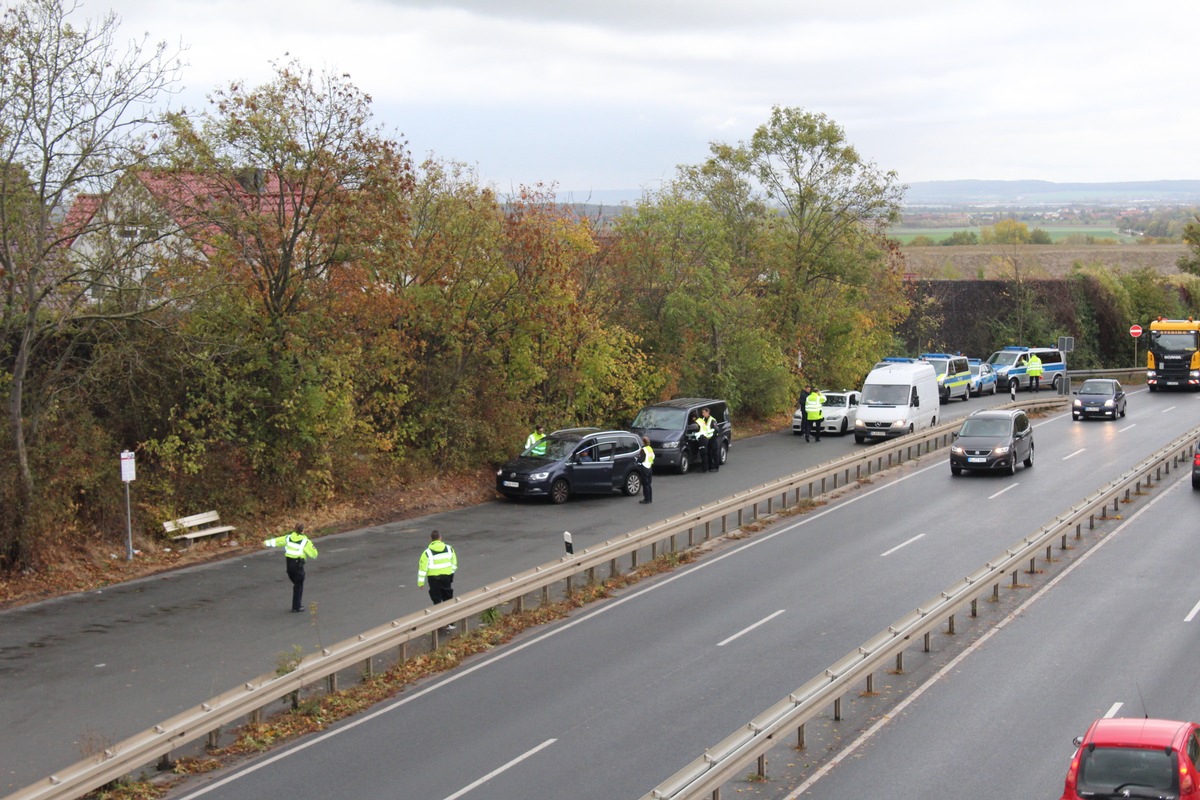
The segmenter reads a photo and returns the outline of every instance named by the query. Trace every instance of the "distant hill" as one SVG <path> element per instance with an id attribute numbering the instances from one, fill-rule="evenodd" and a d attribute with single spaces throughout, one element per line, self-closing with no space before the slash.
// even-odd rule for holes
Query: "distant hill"
<path id="1" fill-rule="evenodd" d="M 1038 180 L 948 180 L 910 183 L 904 203 L 909 207 L 984 206 L 1018 206 L 1023 207 L 1087 203 L 1128 205 L 1169 203 L 1183 205 L 1200 205 L 1200 180 L 1178 180 L 1078 183 L 1060 183 Z"/>

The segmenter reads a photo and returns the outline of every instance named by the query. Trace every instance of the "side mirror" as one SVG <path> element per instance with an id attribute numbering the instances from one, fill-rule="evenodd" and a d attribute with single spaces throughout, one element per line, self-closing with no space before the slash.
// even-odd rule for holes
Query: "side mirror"
<path id="1" fill-rule="evenodd" d="M 959 433 L 960 432 L 956 431 L 952 433 L 952 440 L 955 440 L 959 437 Z"/>

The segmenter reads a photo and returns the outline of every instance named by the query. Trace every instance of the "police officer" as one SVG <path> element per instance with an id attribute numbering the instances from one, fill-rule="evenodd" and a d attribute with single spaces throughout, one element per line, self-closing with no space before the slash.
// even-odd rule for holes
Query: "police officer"
<path id="1" fill-rule="evenodd" d="M 1027 374 L 1030 380 L 1030 387 L 1035 393 L 1040 391 L 1040 378 L 1043 373 L 1043 367 L 1041 359 L 1034 353 L 1030 353 L 1027 364 Z"/>
<path id="2" fill-rule="evenodd" d="M 807 401 L 809 396 L 813 391 L 811 385 L 806 385 L 799 396 L 797 405 L 801 410 L 802 415 L 801 422 L 801 432 L 804 436 L 806 442 L 810 441 L 810 435 L 812 428 L 807 415 Z"/>
<path id="3" fill-rule="evenodd" d="M 652 466 L 654 462 L 655 456 L 648 437 L 644 436 L 642 438 L 643 447 L 642 450 L 642 459 L 639 463 L 639 469 L 642 480 L 643 498 L 639 503 L 648 504 L 652 503 Z"/>
<path id="4" fill-rule="evenodd" d="M 816 442 L 820 441 L 823 418 L 822 406 L 826 401 L 826 397 L 818 390 L 811 390 L 805 399 L 805 417 Z M 806 433 L 806 442 L 808 437 Z"/>
<path id="5" fill-rule="evenodd" d="M 546 448 L 544 429 L 543 425 L 537 425 L 534 432 L 530 433 L 525 442 L 525 450 L 530 452 L 531 455 L 538 456 L 545 456 Z"/>
<path id="6" fill-rule="evenodd" d="M 287 575 L 293 586 L 292 599 L 292 612 L 303 612 L 302 597 L 305 578 L 305 559 L 315 559 L 319 556 L 317 549 L 310 539 L 304 535 L 304 524 L 297 524 L 291 532 L 282 536 L 265 540 L 263 546 L 270 547 L 284 546 L 285 550 L 286 566 Z"/>
<path id="7" fill-rule="evenodd" d="M 715 471 L 719 468 L 719 464 L 715 463 L 712 457 L 712 444 L 716 432 L 715 425 L 715 420 L 711 417 L 709 409 L 706 407 L 701 410 L 701 416 L 696 420 L 698 427 L 697 441 L 698 447 L 698 454 L 701 459 L 701 472 Z"/>
<path id="8" fill-rule="evenodd" d="M 431 532 L 431 540 L 419 558 L 417 585 L 422 588 L 428 579 L 428 594 L 435 605 L 453 598 L 453 577 L 458 565 L 456 551 L 442 540 L 439 531 L 435 530 Z M 453 630 L 455 625 L 451 624 L 446 627 Z"/>

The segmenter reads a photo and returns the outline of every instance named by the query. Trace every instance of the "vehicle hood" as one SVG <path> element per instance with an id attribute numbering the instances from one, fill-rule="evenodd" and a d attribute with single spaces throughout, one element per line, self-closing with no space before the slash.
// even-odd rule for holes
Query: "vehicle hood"
<path id="1" fill-rule="evenodd" d="M 954 444 L 966 449 L 979 450 L 991 449 L 1000 446 L 1011 445 L 1012 441 L 1009 437 L 984 436 L 960 436 L 955 439 Z"/>
<path id="2" fill-rule="evenodd" d="M 543 457 L 520 456 L 504 463 L 500 468 L 505 473 L 511 473 L 524 474 L 533 472 L 542 471 L 549 466 L 555 464 L 556 460 Z"/>

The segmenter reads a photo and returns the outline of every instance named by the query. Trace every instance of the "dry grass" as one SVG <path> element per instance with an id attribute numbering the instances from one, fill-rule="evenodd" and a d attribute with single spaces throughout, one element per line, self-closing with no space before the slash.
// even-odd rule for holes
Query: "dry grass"
<path id="1" fill-rule="evenodd" d="M 1055 245 L 1022 245 L 1014 249 L 1020 265 L 1030 278 L 1055 278 L 1068 276 L 1076 264 L 1102 264 L 1111 268 L 1129 271 L 1149 267 L 1164 275 L 1177 274 L 1176 260 L 1190 248 L 1182 244 L 1163 245 L 1103 245 L 1081 246 Z M 986 245 L 904 247 L 905 270 L 921 279 L 1000 279 L 1012 276 L 1006 260 L 1014 254 L 1013 246 Z"/>

